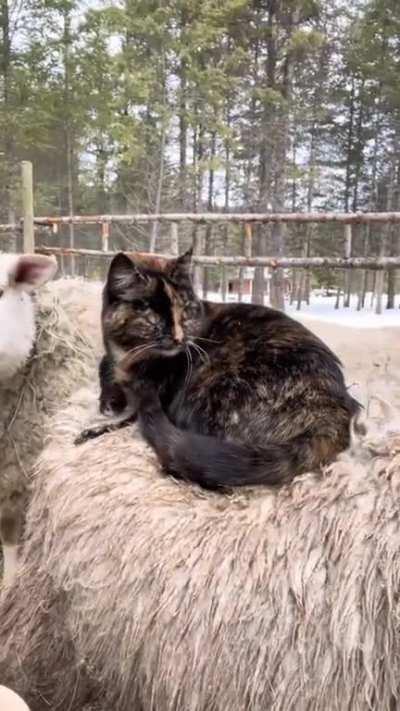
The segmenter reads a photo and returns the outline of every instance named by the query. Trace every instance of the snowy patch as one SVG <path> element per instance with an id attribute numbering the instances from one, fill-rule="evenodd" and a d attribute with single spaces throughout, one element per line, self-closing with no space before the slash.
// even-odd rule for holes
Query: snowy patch
<path id="1" fill-rule="evenodd" d="M 349 308 L 345 308 L 341 305 L 339 309 L 335 309 L 336 296 L 324 296 L 315 292 L 311 294 L 310 305 L 302 303 L 301 310 L 297 311 L 295 303 L 290 304 L 288 299 L 285 300 L 286 314 L 301 321 L 312 320 L 337 324 L 353 328 L 387 328 L 400 327 L 400 294 L 396 298 L 396 309 L 385 309 L 385 297 L 383 301 L 383 312 L 379 315 L 374 312 L 376 306 L 372 302 L 372 293 L 367 293 L 366 298 L 366 307 L 362 310 L 357 312 L 357 296 L 353 294 Z M 222 302 L 221 294 L 217 292 L 209 292 L 208 301 Z M 236 294 L 228 294 L 228 302 L 233 303 L 238 300 Z M 250 303 L 250 295 L 243 296 L 243 302 Z M 267 297 L 264 304 L 269 305 Z"/>

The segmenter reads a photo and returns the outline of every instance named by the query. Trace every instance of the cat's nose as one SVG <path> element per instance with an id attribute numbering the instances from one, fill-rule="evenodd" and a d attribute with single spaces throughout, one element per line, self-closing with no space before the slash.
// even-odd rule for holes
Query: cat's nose
<path id="1" fill-rule="evenodd" d="M 182 342 L 184 337 L 184 333 L 181 324 L 175 322 L 172 335 L 173 339 L 173 342 L 177 345 L 181 344 Z"/>

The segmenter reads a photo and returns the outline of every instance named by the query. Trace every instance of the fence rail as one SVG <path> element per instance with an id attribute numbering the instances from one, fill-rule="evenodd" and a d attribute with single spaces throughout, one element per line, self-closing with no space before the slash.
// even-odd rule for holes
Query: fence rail
<path id="1" fill-rule="evenodd" d="M 226 256 L 216 256 L 194 255 L 193 262 L 198 265 L 203 266 L 260 267 L 268 267 L 273 269 L 282 268 L 300 268 L 304 269 L 313 268 L 361 269 L 382 270 L 400 269 L 400 257 L 385 257 L 369 258 L 365 257 L 343 258 L 318 257 L 302 258 L 289 258 Z M 45 254 L 50 254 L 66 256 L 73 256 L 78 255 L 109 258 L 115 255 L 115 251 L 108 251 L 74 248 L 59 248 L 38 246 L 36 251 Z M 168 259 L 177 255 L 165 254 L 157 254 L 157 256 Z"/>
<path id="2" fill-rule="evenodd" d="M 0 225 L 0 245 L 2 236 L 12 233 L 23 235 L 23 247 L 25 252 L 34 251 L 70 258 L 71 274 L 75 273 L 75 256 L 92 257 L 111 257 L 115 252 L 110 250 L 110 226 L 114 224 L 136 225 L 151 224 L 170 225 L 170 250 L 177 254 L 179 238 L 178 231 L 179 225 L 189 224 L 193 226 L 240 225 L 243 229 L 242 256 L 203 255 L 200 230 L 193 229 L 194 277 L 196 285 L 200 283 L 202 267 L 221 266 L 225 287 L 227 282 L 226 273 L 229 268 L 239 269 L 239 297 L 243 292 L 245 267 L 270 268 L 275 284 L 282 283 L 280 269 L 291 269 L 294 276 L 300 270 L 300 284 L 304 278 L 309 281 L 309 275 L 303 276 L 307 270 L 318 268 L 346 270 L 345 305 L 348 306 L 351 290 L 351 270 L 364 270 L 364 283 L 368 281 L 366 274 L 370 271 L 374 272 L 374 291 L 377 295 L 377 312 L 381 312 L 384 283 L 384 271 L 389 271 L 388 282 L 395 286 L 395 270 L 400 268 L 400 255 L 385 256 L 387 229 L 381 231 L 379 256 L 353 256 L 353 225 L 379 225 L 387 227 L 400 224 L 400 212 L 373 212 L 335 213 L 331 212 L 255 213 L 211 213 L 113 214 L 54 216 L 33 216 L 33 189 L 32 164 L 24 160 L 21 166 L 23 218 L 17 223 Z M 268 225 L 277 224 L 333 224 L 343 226 L 343 256 L 311 256 L 304 247 L 302 257 L 288 257 L 284 255 L 258 256 L 253 255 L 253 227 L 258 224 Z M 75 246 L 73 225 L 99 225 L 101 249 L 79 248 Z M 69 247 L 42 245 L 39 234 L 49 230 L 56 236 L 61 226 L 70 226 Z M 338 286 L 338 303 L 341 290 Z"/>
<path id="3" fill-rule="evenodd" d="M 109 250 L 109 225 L 118 223 L 133 224 L 159 223 L 170 224 L 171 231 L 176 237 L 178 225 L 184 223 L 192 223 L 201 225 L 214 224 L 236 224 L 243 225 L 245 229 L 244 251 L 246 256 L 212 256 L 200 254 L 198 244 L 194 245 L 195 249 L 194 262 L 201 266 L 261 267 L 301 269 L 323 268 L 350 269 L 365 269 L 379 271 L 400 269 L 400 257 L 352 257 L 352 224 L 400 224 L 400 212 L 336 213 L 197 213 L 132 214 L 112 215 L 106 214 L 96 215 L 28 217 L 14 224 L 0 224 L 0 235 L 12 232 L 24 232 L 24 251 L 32 251 L 32 244 L 37 252 L 62 256 L 111 257 L 115 252 Z M 258 223 L 326 224 L 328 223 L 344 224 L 346 253 L 344 257 L 279 257 L 272 256 L 258 257 L 252 256 L 252 226 Z M 101 236 L 102 250 L 71 247 L 50 247 L 37 244 L 36 234 L 42 229 L 50 229 L 57 235 L 59 226 L 72 225 L 98 225 L 102 227 Z M 32 224 L 35 228 L 32 235 Z"/>
<path id="4" fill-rule="evenodd" d="M 400 224 L 400 212 L 358 212 L 350 213 L 316 212 L 304 213 L 300 212 L 286 213 L 171 213 L 149 214 L 143 213 L 58 216 L 39 216 L 33 218 L 34 226 L 39 227 L 46 227 L 51 228 L 57 225 L 118 223 L 141 224 L 158 222 L 163 223 L 182 223 L 187 222 L 197 224 L 233 223 L 240 224 L 271 223 L 291 224 L 310 224 L 337 223 L 346 225 L 367 224 Z M 22 217 L 19 223 L 0 225 L 0 232 L 22 230 L 24 221 Z"/>

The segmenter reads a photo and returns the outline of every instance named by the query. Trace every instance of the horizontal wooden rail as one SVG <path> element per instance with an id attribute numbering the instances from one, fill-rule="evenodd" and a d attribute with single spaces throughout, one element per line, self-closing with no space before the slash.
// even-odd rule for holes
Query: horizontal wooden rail
<path id="1" fill-rule="evenodd" d="M 22 224 L 15 224 L 9 223 L 11 224 L 0 224 L 0 233 L 11 233 L 17 231 L 22 231 Z"/>
<path id="2" fill-rule="evenodd" d="M 400 223 L 400 212 L 340 213 L 324 212 L 308 213 L 182 213 L 144 214 L 96 215 L 52 217 L 35 217 L 35 225 L 48 226 L 66 224 L 96 224 L 105 222 L 112 223 L 149 223 L 158 222 L 162 223 L 181 222 L 206 223 L 324 223 L 330 222 L 346 224 L 369 223 Z"/>
<path id="3" fill-rule="evenodd" d="M 217 266 L 221 265 L 233 267 L 243 267 L 247 266 L 256 267 L 283 268 L 319 268 L 360 269 L 383 270 L 400 269 L 400 257 L 355 257 L 349 258 L 335 257 L 289 258 L 259 257 L 223 256 L 208 256 L 196 255 L 192 257 L 195 264 L 206 266 Z M 116 252 L 85 249 L 58 248 L 39 246 L 36 251 L 45 254 L 51 254 L 63 256 L 78 255 L 92 257 L 104 257 L 109 258 L 114 256 Z M 158 254 L 157 257 L 172 258 L 174 255 Z"/>
<path id="4" fill-rule="evenodd" d="M 400 224 L 400 212 L 341 213 L 323 212 L 316 212 L 312 213 L 207 213 L 129 214 L 111 215 L 107 214 L 97 215 L 57 216 L 34 217 L 34 223 L 36 227 L 49 227 L 73 224 L 101 224 L 124 223 L 131 224 L 160 222 L 161 223 L 176 223 L 189 222 L 198 224 L 225 223 L 247 224 L 256 223 L 321 223 L 364 224 L 372 223 L 383 224 Z M 23 220 L 15 224 L 0 224 L 0 232 L 10 232 L 22 230 Z"/>

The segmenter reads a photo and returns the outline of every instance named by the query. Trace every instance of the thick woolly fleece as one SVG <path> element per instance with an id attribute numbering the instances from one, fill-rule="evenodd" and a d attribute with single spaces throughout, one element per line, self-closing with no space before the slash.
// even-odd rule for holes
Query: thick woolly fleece
<path id="1" fill-rule="evenodd" d="M 49 419 L 57 409 L 63 406 L 73 390 L 84 382 L 93 368 L 95 357 L 93 349 L 80 330 L 70 319 L 54 291 L 52 283 L 40 290 L 35 309 L 36 333 L 34 350 L 26 365 L 13 377 L 0 382 L 0 507 L 13 513 L 24 508 L 30 484 L 31 470 L 37 456 L 42 449 L 48 431 L 47 426 Z"/>
<path id="2" fill-rule="evenodd" d="M 28 519 L 22 567 L 13 590 L 4 596 L 0 607 L 0 678 L 25 698 L 33 711 L 53 708 L 62 711 L 81 711 L 86 705 L 99 711 L 283 711 L 365 711 L 369 709 L 392 711 L 398 707 L 400 678 L 400 517 L 400 429 L 393 420 L 384 422 L 321 476 L 309 474 L 278 490 L 243 491 L 230 497 L 205 492 L 165 477 L 133 426 L 75 448 L 73 438 L 95 416 L 97 392 L 91 387 L 76 393 L 54 422 L 52 439 L 40 457 Z"/>

